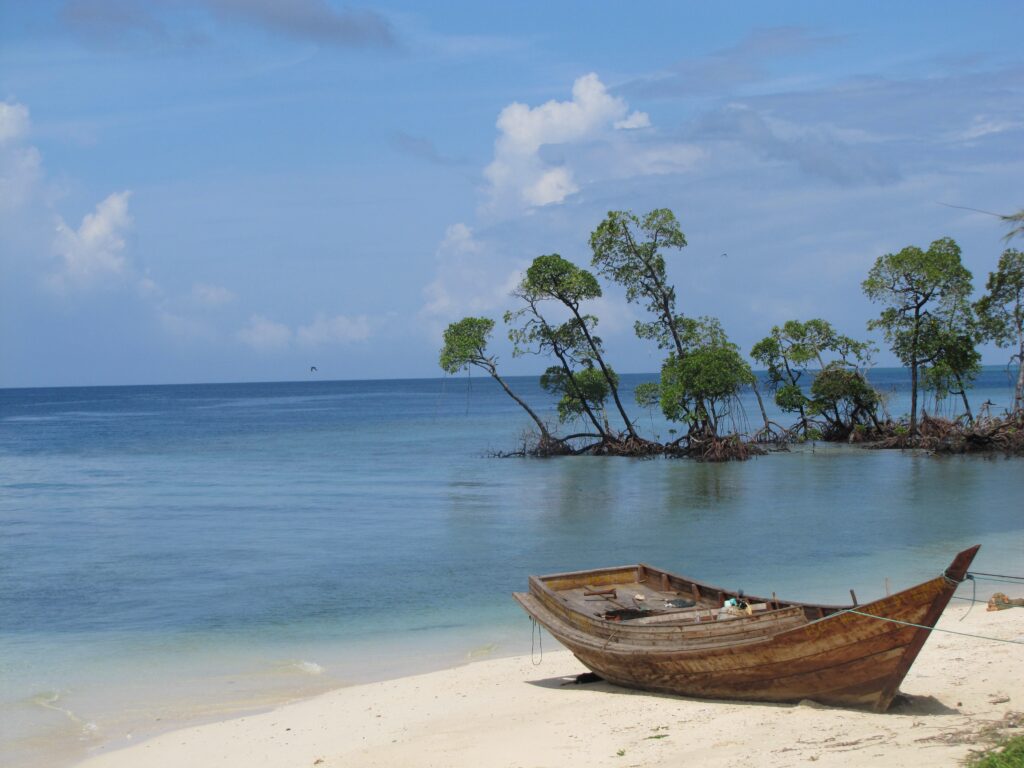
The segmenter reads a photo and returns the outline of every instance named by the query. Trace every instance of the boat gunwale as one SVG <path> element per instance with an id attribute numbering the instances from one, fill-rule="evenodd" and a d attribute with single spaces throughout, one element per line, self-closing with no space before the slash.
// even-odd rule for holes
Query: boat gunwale
<path id="1" fill-rule="evenodd" d="M 531 592 L 534 582 L 552 597 L 558 597 L 561 590 L 554 588 L 548 582 L 559 580 L 581 580 L 589 576 L 600 576 L 632 572 L 636 574 L 641 568 L 647 572 L 665 576 L 690 585 L 696 585 L 699 590 L 711 594 L 721 594 L 728 598 L 738 596 L 739 590 L 731 590 L 646 564 L 642 562 L 633 564 L 594 569 L 580 570 L 529 577 Z M 822 611 L 825 615 L 814 619 L 808 618 L 809 621 L 817 621 L 839 612 L 863 606 L 860 604 L 839 604 L 817 603 L 788 600 L 778 597 L 770 598 L 747 594 L 744 590 L 744 599 L 749 603 L 765 603 L 777 606 L 759 614 L 761 616 L 794 607 Z M 596 616 L 589 616 L 571 607 L 565 608 L 592 621 L 611 625 L 642 626 L 638 624 L 629 624 L 629 620 L 613 621 Z M 587 586 L 581 581 L 576 586 L 564 588 L 571 589 Z M 736 617 L 737 621 L 752 617 Z"/>

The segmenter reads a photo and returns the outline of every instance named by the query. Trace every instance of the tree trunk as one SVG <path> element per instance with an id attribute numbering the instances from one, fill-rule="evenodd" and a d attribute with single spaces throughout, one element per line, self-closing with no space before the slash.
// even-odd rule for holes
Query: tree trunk
<path id="1" fill-rule="evenodd" d="M 918 362 L 915 356 L 911 362 L 912 389 L 911 396 L 910 434 L 911 440 L 917 435 L 917 405 L 918 383 Z"/>
<path id="2" fill-rule="evenodd" d="M 617 387 L 611 373 L 608 369 L 599 352 L 597 346 L 577 308 L 567 304 L 580 324 L 581 328 L 609 386 L 614 401 L 628 432 L 633 439 L 639 439 L 631 421 L 625 411 L 618 394 Z"/>
<path id="3" fill-rule="evenodd" d="M 604 440 L 608 440 L 610 436 L 608 431 L 604 429 L 577 385 L 574 375 L 571 368 L 568 363 L 560 352 L 554 350 L 554 353 L 559 360 L 573 390 L 581 405 L 593 424 Z"/>
<path id="4" fill-rule="evenodd" d="M 1019 366 L 1018 375 L 1015 390 L 1014 406 L 1013 413 L 1017 416 L 1024 414 L 1024 333 L 1018 332 L 1019 338 L 1018 361 Z"/>
<path id="5" fill-rule="evenodd" d="M 763 421 L 765 430 L 770 432 L 770 426 L 765 407 L 762 397 L 759 391 L 757 380 L 755 375 L 752 387 L 755 394 Z"/>
<path id="6" fill-rule="evenodd" d="M 961 397 L 968 417 L 969 423 L 973 425 L 974 421 L 973 415 L 966 392 L 966 388 L 960 376 L 956 374 L 956 378 L 960 388 L 959 393 Z"/>
<path id="7" fill-rule="evenodd" d="M 544 442 L 549 442 L 551 437 L 544 423 L 528 404 L 515 394 L 506 383 L 498 374 L 494 367 L 487 369 L 489 373 L 501 386 L 507 394 L 525 410 L 536 423 L 541 433 L 542 438 Z"/>
<path id="8" fill-rule="evenodd" d="M 553 340 L 554 335 L 546 321 L 537 310 L 533 302 L 529 302 L 531 312 L 544 329 L 551 342 L 552 352 L 560 362 L 569 382 L 573 389 L 583 408 L 604 441 L 609 439 L 608 433 L 602 428 L 601 424 L 578 388 L 573 372 L 564 355 Z"/>

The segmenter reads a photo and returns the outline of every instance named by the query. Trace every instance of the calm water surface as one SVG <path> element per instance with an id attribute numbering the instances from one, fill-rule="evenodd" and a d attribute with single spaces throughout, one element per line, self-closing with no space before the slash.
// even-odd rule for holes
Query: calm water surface
<path id="1" fill-rule="evenodd" d="M 1024 562 L 1024 463 L 1017 459 L 942 457 L 821 445 L 727 465 L 582 457 L 542 461 L 491 458 L 492 451 L 513 448 L 529 420 L 490 382 L 477 379 L 0 390 L 0 765 L 67 765 L 91 750 L 121 745 L 167 727 L 271 704 L 337 686 L 530 649 L 530 624 L 508 596 L 533 573 L 645 561 L 731 587 L 842 603 L 852 586 L 862 601 L 883 594 L 886 575 L 897 588 L 932 576 L 963 546 L 983 543 L 976 569 L 1019 573 Z M 1006 405 L 1013 392 L 1004 370 L 988 369 L 971 399 Z M 906 410 L 905 376 L 900 370 L 872 374 L 896 413 Z M 530 378 L 512 384 L 553 420 L 552 404 Z M 666 436 L 668 426 L 643 413 L 640 428 Z M 623 377 L 626 390 L 645 377 Z"/>

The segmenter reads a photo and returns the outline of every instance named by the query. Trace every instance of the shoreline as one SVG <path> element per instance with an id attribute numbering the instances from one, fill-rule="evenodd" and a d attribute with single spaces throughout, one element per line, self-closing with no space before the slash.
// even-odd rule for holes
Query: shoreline
<path id="1" fill-rule="evenodd" d="M 827 765 L 954 765 L 1024 711 L 1024 646 L 937 632 L 928 641 L 900 689 L 907 695 L 885 715 L 807 704 L 757 704 L 687 699 L 616 688 L 604 682 L 577 686 L 572 680 L 586 669 L 559 645 L 548 649 L 536 667 L 526 655 L 476 661 L 440 671 L 346 687 L 263 712 L 171 731 L 130 747 L 98 753 L 78 764 L 78 768 L 127 768 L 131 766 L 283 766 L 402 765 L 421 766 L 610 765 L 677 765 L 688 760 L 704 765 L 784 765 L 811 760 Z M 987 612 L 984 605 L 948 607 L 936 628 L 1024 642 L 1024 609 Z"/>

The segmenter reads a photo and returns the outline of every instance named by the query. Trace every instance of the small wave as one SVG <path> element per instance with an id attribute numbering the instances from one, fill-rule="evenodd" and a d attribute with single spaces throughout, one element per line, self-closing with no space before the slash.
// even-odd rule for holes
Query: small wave
<path id="1" fill-rule="evenodd" d="M 469 660 L 477 660 L 492 655 L 498 648 L 498 643 L 489 643 L 467 651 L 466 658 Z"/>
<path id="2" fill-rule="evenodd" d="M 58 712 L 66 716 L 71 723 L 79 728 L 79 737 L 84 740 L 94 738 L 100 729 L 95 722 L 82 720 L 70 709 L 61 705 L 61 693 L 57 691 L 42 691 L 28 698 L 30 702 L 43 708 Z"/>
<path id="3" fill-rule="evenodd" d="M 288 672 L 298 672 L 310 675 L 319 675 L 325 673 L 325 668 L 316 662 L 301 660 L 291 661 L 282 663 L 279 668 L 283 671 Z"/>

